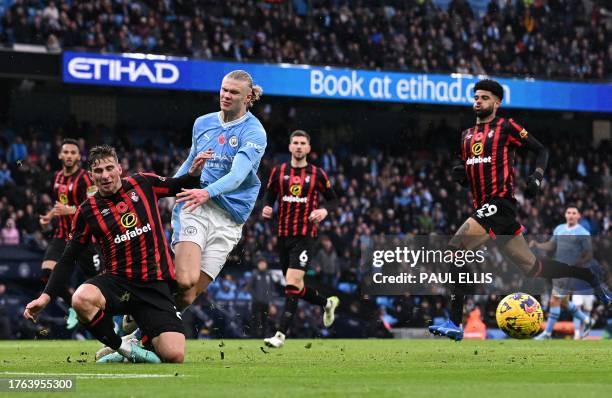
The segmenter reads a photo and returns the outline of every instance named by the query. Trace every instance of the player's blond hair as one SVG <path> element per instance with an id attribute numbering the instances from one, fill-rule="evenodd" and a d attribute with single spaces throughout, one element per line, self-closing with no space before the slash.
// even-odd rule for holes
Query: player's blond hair
<path id="1" fill-rule="evenodd" d="M 251 76 L 249 73 L 243 70 L 234 70 L 226 75 L 225 78 L 230 78 L 236 80 L 243 81 L 247 82 L 249 87 L 251 90 L 251 99 L 246 107 L 248 108 L 252 107 L 254 103 L 260 99 L 263 94 L 263 90 L 261 86 L 255 85 Z"/>

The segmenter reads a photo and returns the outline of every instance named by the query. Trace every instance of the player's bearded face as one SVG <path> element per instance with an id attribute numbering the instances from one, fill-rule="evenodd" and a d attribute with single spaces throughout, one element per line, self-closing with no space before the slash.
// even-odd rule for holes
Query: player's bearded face
<path id="1" fill-rule="evenodd" d="M 293 158 L 297 160 L 301 160 L 306 157 L 309 153 L 311 149 L 310 145 L 305 137 L 294 137 L 291 142 L 289 146 L 289 150 Z"/>
<path id="2" fill-rule="evenodd" d="M 487 91 L 481 90 L 477 90 L 474 95 L 474 100 L 473 109 L 477 117 L 481 118 L 485 118 L 489 116 L 496 111 L 499 106 L 499 101 L 496 96 L 491 93 Z"/>
<path id="3" fill-rule="evenodd" d="M 64 144 L 61 149 L 59 157 L 64 167 L 71 168 L 80 160 L 80 154 L 77 146 L 69 144 Z"/>
<path id="4" fill-rule="evenodd" d="M 102 196 L 108 196 L 115 193 L 121 186 L 121 180 L 122 168 L 115 158 L 107 157 L 108 158 L 101 159 L 95 163 L 90 171 L 90 176 L 94 182 Z"/>
<path id="5" fill-rule="evenodd" d="M 250 95 L 250 91 L 247 82 L 224 77 L 220 92 L 220 109 L 225 112 L 232 113 L 239 113 L 244 107 L 245 111 Z"/>

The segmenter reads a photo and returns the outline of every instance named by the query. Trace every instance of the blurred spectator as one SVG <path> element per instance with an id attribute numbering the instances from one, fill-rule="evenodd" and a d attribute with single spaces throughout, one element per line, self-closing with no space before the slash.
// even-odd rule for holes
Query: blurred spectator
<path id="1" fill-rule="evenodd" d="M 606 0 L 586 1 L 581 0 L 491 1 L 485 10 L 483 1 L 454 0 L 440 3 L 449 7 L 442 10 L 433 0 L 361 2 L 336 1 L 332 8 L 327 1 L 299 1 L 259 2 L 199 0 L 194 8 L 181 1 L 77 1 L 37 2 L 17 0 L 1 17 L 0 42 L 46 44 L 49 49 L 68 48 L 106 52 L 147 52 L 203 58 L 222 58 L 240 61 L 252 60 L 276 63 L 319 64 L 371 69 L 381 68 L 425 72 L 508 74 L 549 78 L 590 79 L 607 79 L 612 74 L 612 42 L 609 24 L 604 23 Z"/>
<path id="2" fill-rule="evenodd" d="M 0 282 L 0 340 L 3 340 L 11 338 L 11 322 L 9 318 L 8 309 L 8 304 L 6 301 L 6 285 Z"/>
<path id="3" fill-rule="evenodd" d="M 13 246 L 15 245 L 19 245 L 20 241 L 20 237 L 18 229 L 16 228 L 14 219 L 10 218 L 6 221 L 5 227 L 0 231 L 0 242 L 5 245 L 9 245 Z"/>
<path id="4" fill-rule="evenodd" d="M 340 265 L 338 260 L 338 256 L 329 237 L 324 236 L 320 239 L 321 247 L 316 254 L 313 260 L 313 265 L 321 275 L 323 283 L 332 286 L 336 286 L 340 275 Z"/>
<path id="5" fill-rule="evenodd" d="M 253 272 L 247 285 L 247 289 L 251 294 L 252 298 L 251 317 L 251 324 L 250 322 L 251 331 L 250 336 L 260 338 L 268 334 L 268 332 L 265 328 L 268 311 L 274 288 L 272 278 L 268 269 L 268 265 L 266 259 L 259 259 L 257 262 L 257 267 Z"/>
<path id="6" fill-rule="evenodd" d="M 10 169 L 9 169 L 7 164 L 1 161 L 0 166 L 0 188 L 6 185 L 10 185 L 14 184 L 14 182 L 12 178 Z"/>
<path id="7" fill-rule="evenodd" d="M 19 162 L 24 161 L 27 157 L 27 148 L 21 136 L 16 136 L 14 142 L 9 146 L 8 159 L 9 164 L 13 167 L 19 164 Z"/>

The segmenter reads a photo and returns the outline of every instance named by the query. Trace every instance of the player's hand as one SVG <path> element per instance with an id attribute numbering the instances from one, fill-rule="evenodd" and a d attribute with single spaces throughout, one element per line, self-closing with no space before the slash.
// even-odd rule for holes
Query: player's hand
<path id="1" fill-rule="evenodd" d="M 453 180 L 463 186 L 467 183 L 467 179 L 465 169 L 463 165 L 457 165 L 452 168 L 452 172 L 451 172 Z"/>
<path id="2" fill-rule="evenodd" d="M 207 160 L 212 158 L 214 153 L 212 149 L 209 149 L 204 152 L 199 153 L 194 159 L 192 164 L 189 170 L 189 175 L 194 177 L 200 175 L 203 168 Z"/>
<path id="3" fill-rule="evenodd" d="M 54 215 L 54 211 L 52 211 L 48 213 L 39 217 L 39 222 L 42 228 L 48 227 L 51 222 Z"/>
<path id="4" fill-rule="evenodd" d="M 526 198 L 533 198 L 539 193 L 543 176 L 540 172 L 536 171 L 527 178 L 527 186 L 525 190 L 524 194 Z"/>
<path id="5" fill-rule="evenodd" d="M 262 217 L 265 219 L 271 219 L 273 214 L 273 208 L 270 206 L 265 206 L 262 211 Z"/>
<path id="6" fill-rule="evenodd" d="M 311 212 L 311 213 L 308 218 L 310 222 L 318 223 L 322 221 L 328 214 L 328 213 L 327 209 L 321 208 L 323 209 L 317 209 Z"/>
<path id="7" fill-rule="evenodd" d="M 189 211 L 197 207 L 206 203 L 210 199 L 210 195 L 206 189 L 187 189 L 183 188 L 181 192 L 177 194 L 177 198 L 176 202 L 179 203 L 185 202 L 184 210 Z"/>
<path id="8" fill-rule="evenodd" d="M 56 215 L 62 216 L 74 214 L 74 207 L 65 205 L 58 201 L 55 205 L 53 209 Z"/>
<path id="9" fill-rule="evenodd" d="M 42 293 L 38 298 L 28 303 L 24 311 L 23 315 L 25 319 L 30 320 L 35 323 L 38 316 L 41 311 L 48 305 L 51 300 L 50 296 L 46 293 Z"/>

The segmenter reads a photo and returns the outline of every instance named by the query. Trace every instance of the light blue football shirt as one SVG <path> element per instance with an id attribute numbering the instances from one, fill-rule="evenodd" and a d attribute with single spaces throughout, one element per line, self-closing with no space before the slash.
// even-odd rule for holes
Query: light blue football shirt
<path id="1" fill-rule="evenodd" d="M 237 223 L 242 224 L 247 220 L 254 207 L 259 191 L 261 183 L 257 175 L 257 171 L 267 144 L 266 132 L 258 119 L 249 112 L 239 119 L 226 123 L 222 121 L 221 112 L 213 112 L 197 118 L 194 124 L 192 134 L 192 146 L 188 157 L 174 176 L 176 177 L 186 174 L 197 154 L 210 149 L 214 151 L 213 157 L 207 161 L 202 171 L 200 182 L 202 188 L 209 188 L 209 192 L 214 203 L 227 212 Z M 222 192 L 222 188 L 213 184 L 230 172 L 234 159 L 238 153 L 245 154 L 249 161 L 246 165 L 251 170 L 244 170 L 247 175 L 237 188 L 229 192 Z M 182 202 L 173 210 L 173 221 L 178 221 L 178 214 L 182 206 Z"/>
<path id="2" fill-rule="evenodd" d="M 553 232 L 553 240 L 556 245 L 555 256 L 555 260 L 571 265 L 575 265 L 584 252 L 592 250 L 590 234 L 582 225 L 578 224 L 570 228 L 565 224 L 561 224 L 556 227 Z"/>

